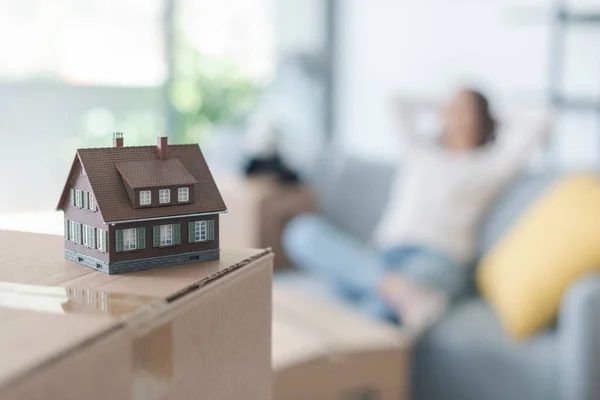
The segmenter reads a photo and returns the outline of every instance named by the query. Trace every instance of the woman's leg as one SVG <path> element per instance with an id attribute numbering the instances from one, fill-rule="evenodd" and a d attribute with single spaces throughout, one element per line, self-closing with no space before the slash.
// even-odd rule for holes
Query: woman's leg
<path id="1" fill-rule="evenodd" d="M 357 241 L 316 215 L 306 214 L 297 217 L 289 223 L 284 232 L 283 241 L 286 252 L 296 266 L 312 274 L 325 278 L 344 291 L 364 295 L 376 292 L 376 287 L 385 274 L 385 265 L 379 253 Z"/>

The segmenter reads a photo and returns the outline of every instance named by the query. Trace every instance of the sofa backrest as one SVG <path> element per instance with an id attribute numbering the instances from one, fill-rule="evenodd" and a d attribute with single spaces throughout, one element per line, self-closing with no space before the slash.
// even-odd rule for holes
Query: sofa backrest
<path id="1" fill-rule="evenodd" d="M 371 237 L 380 219 L 389 196 L 390 182 L 400 170 L 389 164 L 379 163 L 348 156 L 339 156 L 331 159 L 322 167 L 322 172 L 316 175 L 315 185 L 321 212 L 334 224 L 366 243 Z M 479 242 L 479 251 L 482 255 L 493 246 L 506 232 L 510 227 L 526 210 L 559 176 L 554 173 L 544 173 L 542 174 L 525 174 L 514 180 L 492 205 L 488 215 L 481 226 Z"/>

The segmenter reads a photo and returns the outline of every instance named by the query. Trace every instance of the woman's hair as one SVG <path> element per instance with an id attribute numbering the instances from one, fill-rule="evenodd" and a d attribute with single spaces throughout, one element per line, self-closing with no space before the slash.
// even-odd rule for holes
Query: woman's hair
<path id="1" fill-rule="evenodd" d="M 495 136 L 497 124 L 491 113 L 489 102 L 485 95 L 479 91 L 474 89 L 467 89 L 466 92 L 472 95 L 474 100 L 476 111 L 480 124 L 480 140 L 479 145 L 482 146 L 495 140 L 496 134 Z"/>

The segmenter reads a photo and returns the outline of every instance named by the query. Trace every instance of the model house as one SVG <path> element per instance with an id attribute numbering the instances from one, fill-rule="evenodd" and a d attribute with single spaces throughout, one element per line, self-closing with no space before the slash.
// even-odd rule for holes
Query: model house
<path id="1" fill-rule="evenodd" d="M 219 258 L 219 214 L 226 212 L 226 207 L 198 145 L 169 145 L 167 137 L 159 137 L 157 146 L 124 146 L 122 133 L 113 134 L 113 147 L 78 149 L 57 208 L 64 211 L 65 258 L 109 274 L 217 259 Z"/>

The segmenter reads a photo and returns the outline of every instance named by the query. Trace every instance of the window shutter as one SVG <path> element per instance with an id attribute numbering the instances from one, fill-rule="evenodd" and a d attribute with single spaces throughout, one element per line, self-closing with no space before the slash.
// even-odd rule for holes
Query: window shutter
<path id="1" fill-rule="evenodd" d="M 153 246 L 156 247 L 160 247 L 160 226 L 154 226 L 153 229 Z"/>
<path id="2" fill-rule="evenodd" d="M 69 220 L 65 219 L 64 222 L 64 234 L 65 240 L 68 240 L 69 238 Z"/>
<path id="3" fill-rule="evenodd" d="M 146 241 L 145 228 L 143 227 L 139 228 L 137 228 L 137 248 L 140 249 L 145 249 L 146 247 Z"/>
<path id="4" fill-rule="evenodd" d="M 180 226 L 181 224 L 177 223 L 179 224 L 174 224 L 172 225 L 173 243 L 174 245 L 178 245 L 181 244 Z"/>
<path id="5" fill-rule="evenodd" d="M 70 203 L 73 207 L 75 204 L 75 192 L 73 188 L 71 188 L 70 191 Z"/>
<path id="6" fill-rule="evenodd" d="M 190 243 L 194 243 L 195 241 L 195 222 L 188 222 L 188 242 Z"/>
<path id="7" fill-rule="evenodd" d="M 101 246 L 102 248 L 100 249 L 104 252 L 107 252 L 107 232 L 103 230 L 99 231 L 101 232 L 102 239 Z"/>
<path id="8" fill-rule="evenodd" d="M 122 252 L 123 250 L 123 230 L 117 230 L 115 231 L 116 237 L 116 251 L 118 252 Z"/>
<path id="9" fill-rule="evenodd" d="M 96 238 L 96 229 L 90 226 L 89 228 L 90 234 L 90 240 L 88 244 L 90 248 L 95 248 Z"/>
<path id="10" fill-rule="evenodd" d="M 96 228 L 95 230 L 96 234 L 95 232 L 96 237 L 95 246 L 96 249 L 101 250 L 101 233 L 102 231 L 100 229 Z"/>
<path id="11" fill-rule="evenodd" d="M 210 240 L 214 240 L 214 220 L 208 220 L 207 223 L 207 239 Z"/>
<path id="12" fill-rule="evenodd" d="M 81 223 L 77 223 L 77 227 L 76 225 L 77 231 L 77 244 L 82 244 L 82 225 Z"/>
<path id="13" fill-rule="evenodd" d="M 82 191 L 83 201 L 83 207 L 84 209 L 88 209 L 88 192 L 84 191 Z"/>

